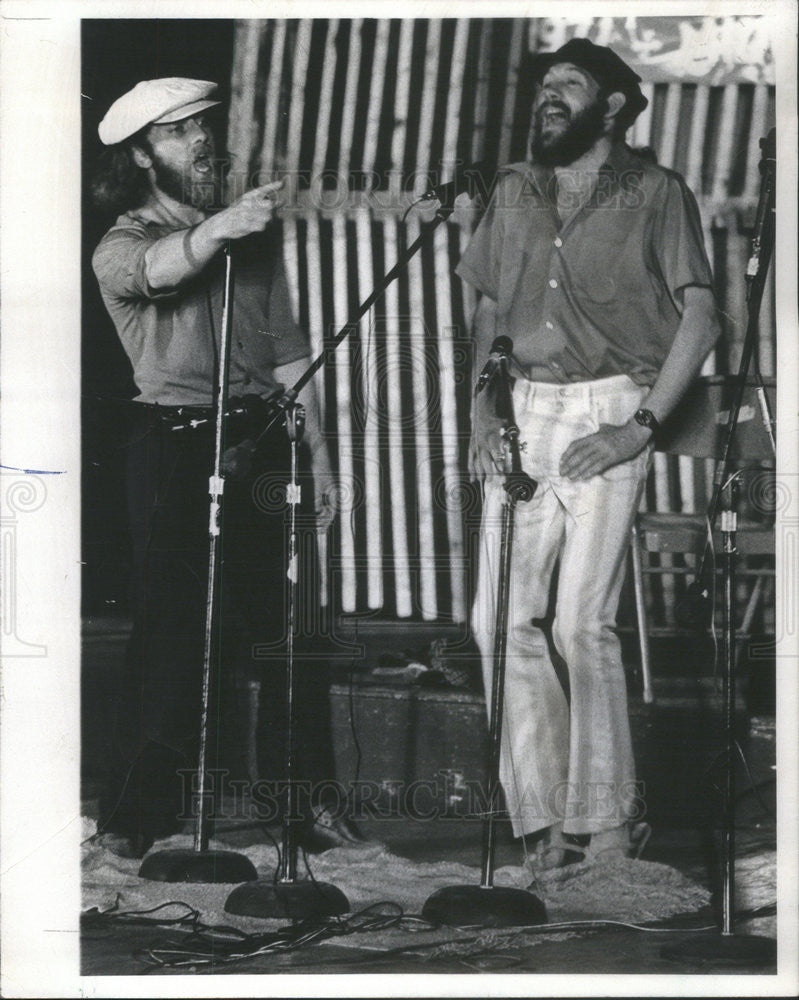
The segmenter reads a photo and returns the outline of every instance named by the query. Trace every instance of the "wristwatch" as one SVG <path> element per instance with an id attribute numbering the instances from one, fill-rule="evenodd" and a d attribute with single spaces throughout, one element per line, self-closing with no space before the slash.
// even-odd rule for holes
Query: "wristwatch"
<path id="1" fill-rule="evenodd" d="M 642 408 L 635 411 L 634 418 L 637 423 L 648 428 L 655 434 L 660 429 L 660 425 L 657 419 L 649 409 Z"/>

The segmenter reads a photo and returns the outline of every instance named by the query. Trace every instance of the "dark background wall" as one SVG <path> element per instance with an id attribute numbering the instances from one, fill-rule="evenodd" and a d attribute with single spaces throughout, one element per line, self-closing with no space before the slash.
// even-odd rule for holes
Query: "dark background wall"
<path id="1" fill-rule="evenodd" d="M 88 615 L 125 611 L 127 602 L 127 570 L 128 548 L 123 488 L 124 446 L 129 428 L 129 408 L 124 402 L 136 394 L 129 365 L 101 299 L 91 267 L 91 253 L 114 219 L 95 210 L 88 196 L 88 183 L 102 148 L 96 129 L 111 103 L 141 80 L 177 76 L 217 81 L 223 109 L 228 106 L 233 42 L 233 20 L 194 20 L 106 19 L 82 21 L 82 143 L 84 174 L 82 246 L 83 498 L 83 610 Z M 224 136 L 225 112 L 218 114 L 220 146 Z"/>

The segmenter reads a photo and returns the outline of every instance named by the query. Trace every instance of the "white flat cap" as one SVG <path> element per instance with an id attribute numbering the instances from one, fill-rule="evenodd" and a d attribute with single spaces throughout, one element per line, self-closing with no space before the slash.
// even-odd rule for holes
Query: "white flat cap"
<path id="1" fill-rule="evenodd" d="M 116 144 L 129 137 L 145 126 L 152 124 L 166 124 L 186 118 L 221 102 L 208 99 L 218 86 L 213 82 L 174 77 L 146 81 L 142 81 L 112 104 L 99 126 L 98 131 L 101 141 L 106 145 Z"/>

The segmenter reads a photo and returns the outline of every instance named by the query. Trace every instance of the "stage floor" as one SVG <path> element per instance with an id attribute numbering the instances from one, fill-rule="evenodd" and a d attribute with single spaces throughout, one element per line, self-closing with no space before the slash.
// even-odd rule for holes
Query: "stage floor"
<path id="1" fill-rule="evenodd" d="M 715 922 L 711 906 L 706 905 L 696 910 L 647 924 L 658 931 L 634 930 L 618 926 L 580 929 L 565 933 L 497 931 L 481 937 L 479 929 L 440 929 L 436 935 L 426 935 L 419 930 L 353 934 L 341 942 L 334 939 L 306 946 L 292 954 L 257 956 L 240 961 L 154 971 L 142 956 L 145 950 L 188 941 L 186 935 L 173 930 L 124 926 L 85 927 L 81 935 L 82 975 L 91 976 L 201 974 L 276 974 L 497 973 L 652 975 L 746 973 L 773 974 L 775 967 L 730 966 L 710 960 L 671 960 L 660 956 L 663 945 L 692 936 Z M 455 827 L 448 821 L 381 820 L 361 824 L 366 835 L 379 839 L 394 853 L 420 866 L 442 862 L 465 865 L 478 872 L 480 857 L 480 823 L 465 821 Z M 738 919 L 736 931 L 775 937 L 776 921 L 768 906 L 774 883 L 773 858 L 774 830 L 758 811 L 738 817 L 739 881 L 746 871 L 748 888 L 738 888 L 744 905 L 754 901 L 764 915 L 756 919 Z M 707 890 L 710 885 L 706 842 L 695 829 L 655 829 L 644 856 L 650 863 L 670 866 Z M 502 825 L 497 860 L 498 867 L 520 864 L 521 849 Z M 243 832 L 218 838 L 230 849 L 242 849 L 248 836 Z M 183 885 L 162 886 L 164 899 L 181 900 L 188 895 Z M 608 872 L 609 886 L 626 874 L 614 868 Z M 318 860 L 309 856 L 309 863 L 321 879 Z M 263 923 L 265 932 L 279 926 L 272 921 Z"/>
<path id="2" fill-rule="evenodd" d="M 711 961 L 671 960 L 661 956 L 661 947 L 693 929 L 714 924 L 713 906 L 705 905 L 691 912 L 671 916 L 656 933 L 619 927 L 583 928 L 566 936 L 539 932 L 533 936 L 496 934 L 491 939 L 463 940 L 475 931 L 442 931 L 424 948 L 420 935 L 361 934 L 304 947 L 295 953 L 255 956 L 233 964 L 162 970 L 154 974 L 354 974 L 416 973 L 659 974 L 773 973 L 775 969 L 725 965 Z M 741 882 L 740 907 L 758 912 L 757 918 L 739 920 L 736 930 L 775 937 L 774 850 L 776 846 L 773 718 L 767 712 L 748 722 L 747 754 L 750 776 L 741 768 L 737 814 L 737 855 Z M 439 816 L 417 821 L 406 816 L 385 815 L 360 822 L 365 835 L 385 845 L 390 854 L 420 868 L 446 862 L 479 870 L 481 849 L 480 820 Z M 651 811 L 653 833 L 642 859 L 675 870 L 712 896 L 717 888 L 717 855 L 714 832 L 704 803 L 691 807 L 691 796 L 677 794 Z M 109 627 L 88 629 L 84 650 L 84 814 L 92 817 L 108 734 L 103 719 L 109 720 L 115 667 L 121 660 L 125 629 Z M 83 976 L 153 975 L 140 953 L 165 935 L 155 929 L 107 924 L 84 928 L 80 947 Z M 659 763 L 664 774 L 651 773 L 662 798 L 681 782 L 672 774 L 677 757 L 662 753 L 662 731 L 675 719 L 693 716 L 692 696 L 677 682 L 680 698 L 664 698 L 658 706 L 644 706 L 633 692 L 630 711 L 641 742 L 657 731 L 659 743 L 648 749 L 651 760 Z M 523 850 L 505 822 L 499 825 L 497 868 L 523 865 Z M 241 849 L 264 837 L 250 824 L 229 822 L 218 837 L 230 849 Z M 676 649 L 660 643 L 655 675 L 675 677 L 674 662 L 686 662 Z M 181 899 L 181 886 L 173 886 L 166 898 Z M 369 726 L 360 748 L 368 756 Z M 464 711 L 464 698 L 459 697 L 453 711 Z M 334 711 L 334 740 L 351 736 L 336 731 Z M 169 939 L 179 941 L 181 932 L 170 930 Z"/>

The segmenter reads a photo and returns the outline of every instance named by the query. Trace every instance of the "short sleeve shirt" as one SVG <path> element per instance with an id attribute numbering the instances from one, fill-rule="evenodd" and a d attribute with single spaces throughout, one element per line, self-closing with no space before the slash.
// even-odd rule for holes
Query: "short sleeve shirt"
<path id="1" fill-rule="evenodd" d="M 616 145 L 599 174 L 593 195 L 563 222 L 558 214 L 554 172 L 535 164 L 521 163 L 505 168 L 486 211 L 457 267 L 457 274 L 497 303 L 497 332 L 513 339 L 515 360 L 524 368 L 540 370 L 549 381 L 582 381 L 626 373 L 641 385 L 653 383 L 671 347 L 681 316 L 680 290 L 689 285 L 711 286 L 712 280 L 696 201 L 680 176 L 634 155 L 626 146 Z"/>
<path id="2" fill-rule="evenodd" d="M 224 257 L 220 252 L 197 276 L 172 289 L 151 289 L 145 274 L 145 252 L 156 240 L 185 227 L 156 202 L 121 215 L 94 251 L 93 265 L 106 306 L 132 364 L 140 401 L 165 405 L 211 405 L 216 381 L 223 305 Z M 309 339 L 293 318 L 279 239 L 262 234 L 240 241 L 234 256 L 234 285 L 229 393 L 234 397 L 249 394 L 268 395 L 275 387 L 274 368 L 309 355 Z"/>

